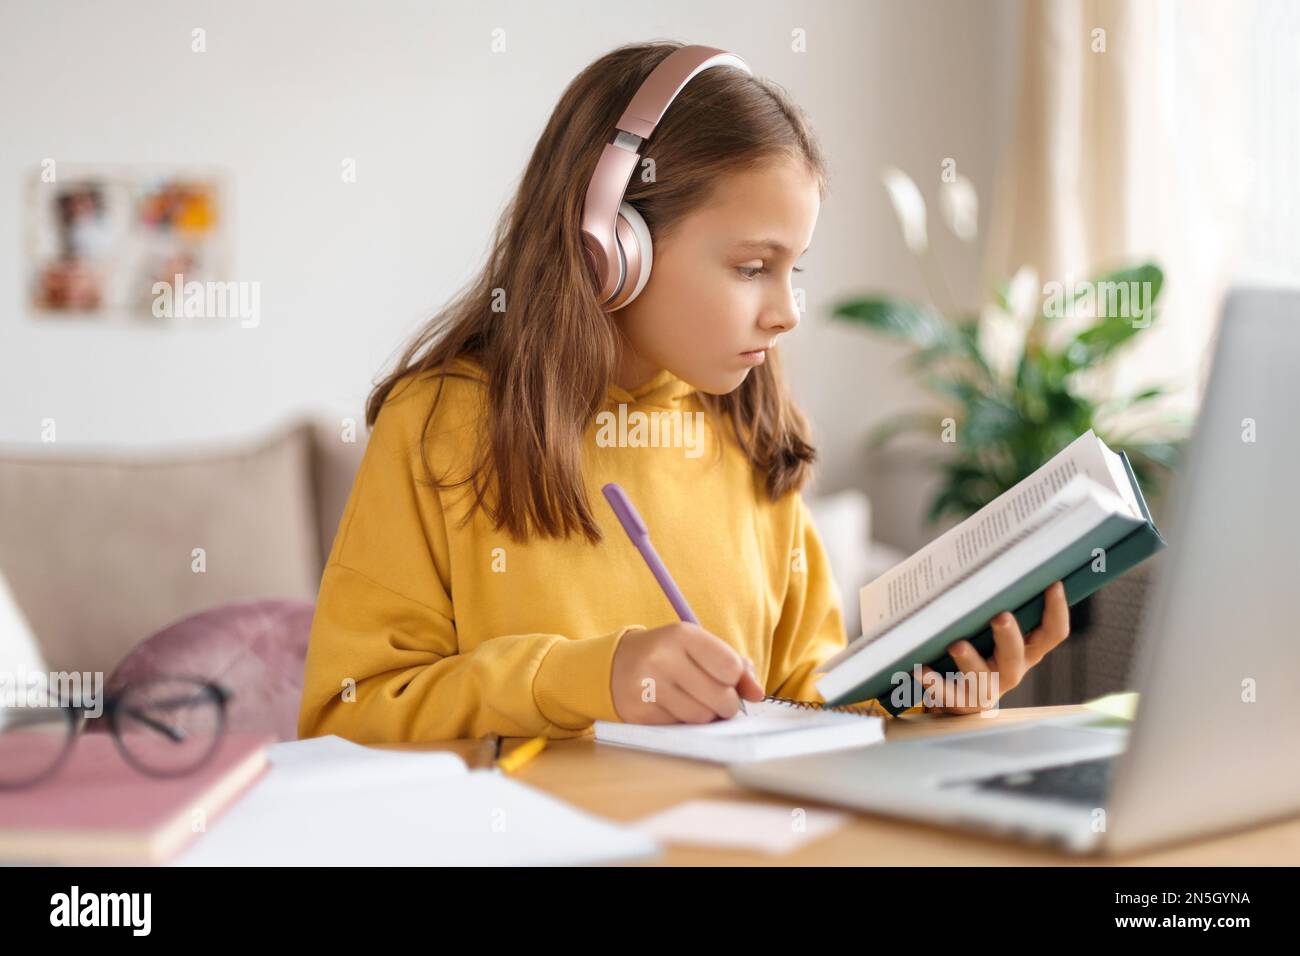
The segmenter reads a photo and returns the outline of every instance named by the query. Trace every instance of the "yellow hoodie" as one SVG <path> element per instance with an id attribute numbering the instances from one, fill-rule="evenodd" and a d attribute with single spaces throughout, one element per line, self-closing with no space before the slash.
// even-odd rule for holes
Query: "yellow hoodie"
<path id="1" fill-rule="evenodd" d="M 465 526 L 469 486 L 437 491 L 424 484 L 418 439 L 440 379 L 408 375 L 394 388 L 376 420 L 324 571 L 310 636 L 298 728 L 300 737 L 334 734 L 362 743 L 421 741 L 499 734 L 571 737 L 589 733 L 593 720 L 619 720 L 611 697 L 611 663 L 623 633 L 673 623 L 676 614 L 599 491 L 607 481 L 621 484 L 651 530 L 652 540 L 704 628 L 750 659 L 768 695 L 819 702 L 813 670 L 846 644 L 841 607 L 826 555 L 800 493 L 770 502 L 756 473 L 730 435 L 721 444 L 691 386 L 665 370 L 632 393 L 614 385 L 588 431 L 583 454 L 587 493 L 604 540 L 536 538 L 518 544 L 477 510 Z M 427 444 L 435 476 L 467 474 L 486 399 L 481 367 L 463 358 L 456 365 L 474 379 L 446 377 Z"/>

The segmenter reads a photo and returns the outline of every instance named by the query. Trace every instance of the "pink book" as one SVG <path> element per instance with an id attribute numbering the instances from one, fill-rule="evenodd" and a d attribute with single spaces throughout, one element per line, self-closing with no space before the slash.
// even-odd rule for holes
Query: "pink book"
<path id="1" fill-rule="evenodd" d="M 276 741 L 272 735 L 227 735 L 207 762 L 191 774 L 174 778 L 152 778 L 127 763 L 108 733 L 81 733 L 72 752 L 54 776 L 34 786 L 15 790 L 0 789 L 0 860 L 9 863 L 106 864 L 143 864 L 164 862 L 215 821 L 225 808 L 267 770 L 266 746 Z M 157 737 L 132 742 L 133 754 L 142 746 L 171 746 Z M 6 741 L 6 749 L 12 757 L 14 741 Z"/>

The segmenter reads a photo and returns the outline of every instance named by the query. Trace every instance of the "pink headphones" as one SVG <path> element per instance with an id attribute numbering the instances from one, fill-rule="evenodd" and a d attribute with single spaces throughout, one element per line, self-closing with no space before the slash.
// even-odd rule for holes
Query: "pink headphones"
<path id="1" fill-rule="evenodd" d="M 741 58 L 720 49 L 692 44 L 677 49 L 660 62 L 642 84 L 617 123 L 613 141 L 606 144 L 587 188 L 581 223 L 581 237 L 585 253 L 599 285 L 599 300 L 607 313 L 626 306 L 640 293 L 649 279 L 653 259 L 650 232 L 639 212 L 622 199 L 641 158 L 639 150 L 683 87 L 700 72 L 717 66 L 731 66 L 753 73 Z"/>

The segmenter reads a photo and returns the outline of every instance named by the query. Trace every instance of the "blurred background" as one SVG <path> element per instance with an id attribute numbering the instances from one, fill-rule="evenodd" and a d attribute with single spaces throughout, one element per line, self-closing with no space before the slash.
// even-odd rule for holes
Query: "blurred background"
<path id="1" fill-rule="evenodd" d="M 781 345 L 794 393 L 814 424 L 822 459 L 811 497 L 835 558 L 852 635 L 859 584 L 961 516 L 961 500 L 996 487 L 989 476 L 957 495 L 938 525 L 926 518 L 952 477 L 936 464 L 933 432 L 871 445 L 898 413 L 949 414 L 999 448 L 1023 440 L 1024 423 L 986 422 L 970 400 L 931 382 L 913 359 L 935 317 L 969 333 L 982 359 L 1002 370 L 1002 415 L 1032 388 L 1014 377 L 1019 356 L 1076 356 L 1068 377 L 1032 386 L 1069 394 L 1077 417 L 1034 425 L 1063 432 L 1085 420 L 1118 446 L 1150 444 L 1152 466 L 1176 464 L 1176 440 L 1194 415 L 1224 292 L 1232 282 L 1294 284 L 1300 276 L 1300 8 L 1288 2 L 878 0 L 874 2 L 390 2 L 0 2 L 0 22 L 0 302 L 0 567 L 51 663 L 89 660 L 108 669 L 142 638 L 181 616 L 231 600 L 312 598 L 364 437 L 363 400 L 402 342 L 469 279 L 551 109 L 570 78 L 603 52 L 631 40 L 672 39 L 733 49 L 809 112 L 831 165 L 831 187 L 802 276 L 804 324 Z M 1039 354 L 1031 330 L 1050 288 L 1110 274 L 1141 283 L 1159 299 L 1149 328 L 1129 314 L 1080 315 L 1073 332 L 1061 321 Z M 130 290 L 179 272 L 239 285 L 221 322 L 153 309 Z M 151 558 L 149 542 L 183 527 L 205 545 Z M 1070 350 L 1072 333 L 1120 318 L 1127 328 Z M 1097 689 L 1067 673 L 1043 701 Z M 222 554 L 199 583 L 192 564 Z M 1141 397 L 1130 406 L 1093 409 L 1118 396 Z M 105 567 L 115 561 L 132 571 L 118 580 Z M 94 630 L 77 616 L 97 607 Z M 248 534 L 268 537 L 251 556 Z M 1163 479 L 1152 470 L 1157 512 Z M 1111 663 L 1122 679 L 1126 649 Z M 68 602 L 71 574 L 82 597 Z"/>

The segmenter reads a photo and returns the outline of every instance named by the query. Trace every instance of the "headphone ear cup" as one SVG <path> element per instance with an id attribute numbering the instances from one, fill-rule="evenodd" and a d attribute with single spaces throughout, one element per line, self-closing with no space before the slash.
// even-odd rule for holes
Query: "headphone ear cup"
<path id="1" fill-rule="evenodd" d="M 626 223 L 634 238 L 639 255 L 632 254 L 618 241 L 618 250 L 627 271 L 621 288 L 632 288 L 626 299 L 608 311 L 617 311 L 635 299 L 645 287 L 651 273 L 653 254 L 650 230 L 639 212 L 627 202 L 621 202 L 619 210 L 619 219 Z M 616 237 L 623 230 L 615 229 Z"/>

